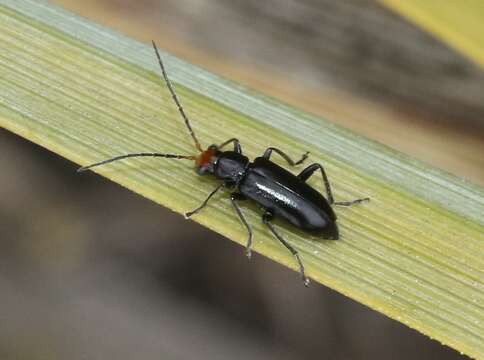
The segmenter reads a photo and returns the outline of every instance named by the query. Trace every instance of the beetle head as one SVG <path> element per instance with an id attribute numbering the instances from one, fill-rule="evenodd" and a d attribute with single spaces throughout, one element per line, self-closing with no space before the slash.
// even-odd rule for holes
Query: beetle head
<path id="1" fill-rule="evenodd" d="M 211 145 L 197 157 L 195 161 L 196 165 L 196 171 L 198 175 L 214 174 L 215 163 L 217 162 L 220 152 L 216 145 Z"/>

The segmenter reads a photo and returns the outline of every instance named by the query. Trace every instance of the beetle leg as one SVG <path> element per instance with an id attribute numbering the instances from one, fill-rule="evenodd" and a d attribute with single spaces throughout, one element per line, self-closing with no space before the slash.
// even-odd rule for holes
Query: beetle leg
<path id="1" fill-rule="evenodd" d="M 274 236 L 289 250 L 296 259 L 299 265 L 300 273 L 304 284 L 307 288 L 309 286 L 310 280 L 306 277 L 305 273 L 305 269 L 300 257 L 296 249 L 291 246 L 276 230 L 270 221 L 272 220 L 273 216 L 270 212 L 266 212 L 262 217 L 263 222 L 266 224 Z"/>
<path id="2" fill-rule="evenodd" d="M 235 138 L 232 138 L 228 140 L 216 147 L 219 149 L 220 149 L 229 144 L 232 143 L 234 144 L 234 152 L 241 154 L 242 153 L 241 146 L 239 140 Z"/>
<path id="3" fill-rule="evenodd" d="M 317 169 L 321 169 L 320 170 L 322 174 L 323 180 L 327 195 L 328 202 L 333 205 L 334 201 L 334 200 L 331 189 L 330 184 L 324 169 L 321 164 L 315 163 L 313 164 L 308 166 L 308 167 L 301 171 L 301 173 L 297 175 L 298 178 L 305 182 L 306 180 L 310 178 Z"/>
<path id="4" fill-rule="evenodd" d="M 251 252 L 252 242 L 253 236 L 251 228 L 236 201 L 239 200 L 246 200 L 245 196 L 239 193 L 233 192 L 235 193 L 232 193 L 230 198 L 233 205 L 240 219 L 245 226 L 248 232 L 248 238 L 246 248 L 246 255 L 250 260 L 251 256 Z"/>
<path id="5" fill-rule="evenodd" d="M 371 200 L 368 198 L 364 198 L 353 200 L 354 201 L 335 202 L 332 194 L 330 184 L 326 174 L 323 167 L 320 164 L 316 163 L 309 166 L 302 171 L 297 177 L 303 181 L 305 181 L 311 177 L 316 170 L 320 168 L 322 175 L 324 184 L 326 189 L 328 201 L 331 204 L 342 206 L 349 206 Z"/>
<path id="6" fill-rule="evenodd" d="M 187 219 L 191 217 L 193 215 L 197 213 L 206 206 L 211 197 L 219 190 L 225 185 L 223 183 L 213 190 L 199 207 L 192 211 L 185 213 L 185 218 Z"/>
<path id="7" fill-rule="evenodd" d="M 273 151 L 278 154 L 286 160 L 290 166 L 295 166 L 301 164 L 307 159 L 309 152 L 304 153 L 301 158 L 297 161 L 292 160 L 289 156 L 282 151 L 276 148 L 270 147 L 268 148 L 267 148 L 262 157 L 268 160 L 269 160 L 271 155 Z"/>
<path id="8" fill-rule="evenodd" d="M 338 202 L 334 202 L 334 205 L 343 206 L 352 206 L 352 205 L 360 203 L 366 201 L 370 201 L 370 198 L 359 198 L 361 199 L 357 199 L 350 201 Z"/>

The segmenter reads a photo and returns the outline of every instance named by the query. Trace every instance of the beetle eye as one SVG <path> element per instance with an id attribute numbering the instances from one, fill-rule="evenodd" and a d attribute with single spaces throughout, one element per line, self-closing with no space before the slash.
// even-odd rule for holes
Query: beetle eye
<path id="1" fill-rule="evenodd" d="M 205 166 L 201 167 L 197 167 L 196 170 L 197 174 L 200 175 L 205 175 L 207 172 L 207 170 Z"/>
<path id="2" fill-rule="evenodd" d="M 209 162 L 195 168 L 198 175 L 203 175 L 212 174 L 214 170 L 214 166 L 212 162 Z"/>

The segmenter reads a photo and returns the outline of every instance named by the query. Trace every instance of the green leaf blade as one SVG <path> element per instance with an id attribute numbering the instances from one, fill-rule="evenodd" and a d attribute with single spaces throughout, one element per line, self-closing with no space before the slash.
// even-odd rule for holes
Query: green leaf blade
<path id="1" fill-rule="evenodd" d="M 235 136 L 240 138 L 245 153 L 253 159 L 270 146 L 276 146 L 296 157 L 309 149 L 311 162 L 321 162 L 327 169 L 337 200 L 369 196 L 372 202 L 349 208 L 337 208 L 342 240 L 336 242 L 324 241 L 278 223 L 285 238 L 299 250 L 312 278 L 473 357 L 483 356 L 484 331 L 484 233 L 483 229 L 484 193 L 482 189 L 331 124 L 215 76 L 163 53 L 169 74 L 203 144 L 218 143 Z M 163 151 L 190 154 L 196 151 L 160 77 L 155 57 L 151 48 L 106 30 L 43 2 L 0 0 L 0 125 L 82 165 L 129 152 Z M 190 162 L 153 159 L 133 159 L 94 169 L 101 174 L 180 214 L 197 206 L 216 185 L 214 181 L 196 176 Z M 195 220 L 237 242 L 244 245 L 247 234 L 222 193 Z M 255 250 L 296 270 L 296 264 L 290 254 L 273 239 L 260 221 L 260 212 L 252 205 L 244 205 L 243 210 L 254 229 Z M 316 176 L 309 181 L 315 188 L 322 189 L 321 179 Z"/>

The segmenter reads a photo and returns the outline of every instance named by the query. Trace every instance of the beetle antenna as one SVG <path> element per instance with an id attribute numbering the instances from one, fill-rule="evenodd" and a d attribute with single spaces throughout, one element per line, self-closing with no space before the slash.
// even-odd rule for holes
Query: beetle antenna
<path id="1" fill-rule="evenodd" d="M 163 77 L 171 94 L 174 101 L 177 106 L 180 113 L 185 122 L 187 128 L 191 136 L 194 141 L 196 147 L 200 152 L 204 152 L 200 144 L 200 143 L 196 137 L 189 120 L 185 113 L 185 112 L 178 98 L 168 77 L 163 63 L 157 47 L 154 41 L 152 39 L 152 44 L 159 62 L 162 71 Z"/>
<path id="2" fill-rule="evenodd" d="M 179 159 L 196 160 L 195 156 L 182 155 L 174 154 L 152 153 L 132 153 L 134 154 L 129 154 L 118 156 L 96 163 L 86 166 L 79 168 L 76 172 L 83 172 L 94 167 L 100 166 L 105 164 L 124 159 L 132 157 L 161 157 L 166 158 Z"/>

